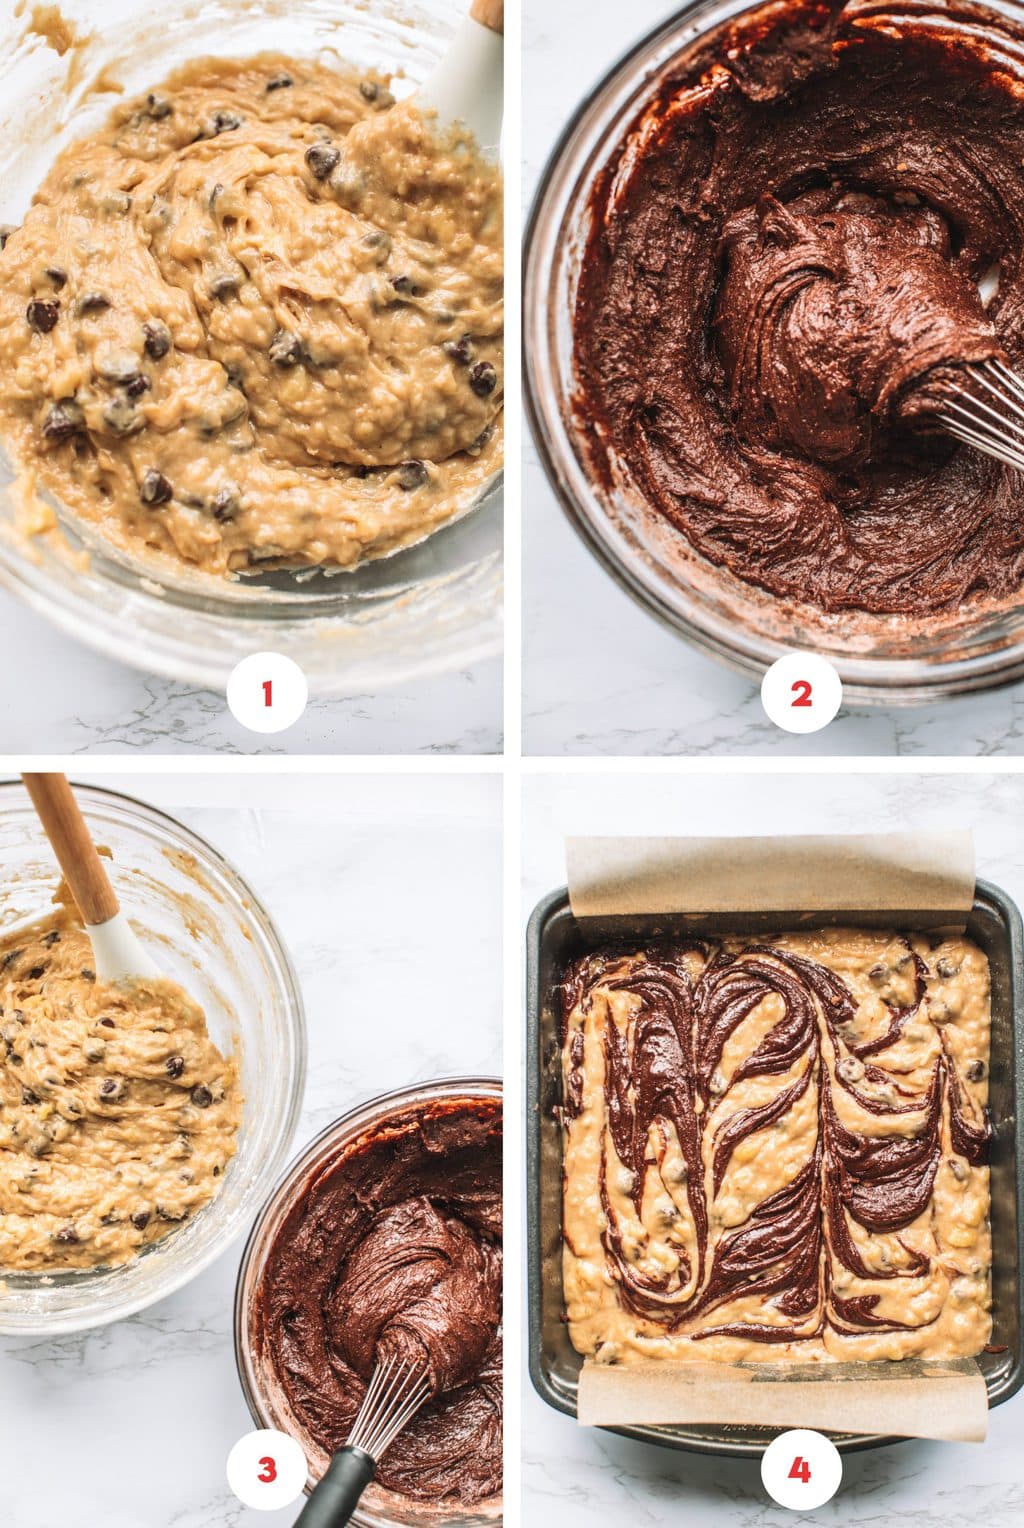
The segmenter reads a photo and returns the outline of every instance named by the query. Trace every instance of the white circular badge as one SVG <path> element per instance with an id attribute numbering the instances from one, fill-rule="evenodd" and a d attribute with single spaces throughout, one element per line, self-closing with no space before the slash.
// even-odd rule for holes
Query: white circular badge
<path id="1" fill-rule="evenodd" d="M 302 1448 L 295 1438 L 276 1430 L 258 1430 L 243 1436 L 233 1447 L 228 1457 L 226 1469 L 228 1483 L 233 1493 L 244 1506 L 259 1511 L 267 1511 L 289 1506 L 296 1502 L 302 1494 L 307 1479 L 308 1465 Z"/>
<path id="2" fill-rule="evenodd" d="M 289 657 L 273 652 L 250 654 L 235 667 L 227 683 L 227 703 L 235 719 L 249 730 L 260 733 L 276 733 L 290 727 L 303 715 L 308 699 L 308 685 L 302 669 Z"/>
<path id="3" fill-rule="evenodd" d="M 842 1478 L 842 1459 L 834 1444 L 820 1432 L 804 1429 L 794 1429 L 781 1434 L 774 1439 L 762 1456 L 761 1465 L 762 1482 L 769 1495 L 779 1505 L 792 1510 L 813 1510 L 830 1501 L 839 1488 Z"/>
<path id="4" fill-rule="evenodd" d="M 793 733 L 807 734 L 821 730 L 836 717 L 842 702 L 842 683 L 834 666 L 826 659 L 816 654 L 793 652 L 774 662 L 763 676 L 761 687 L 762 705 L 769 719 L 780 728 Z"/>

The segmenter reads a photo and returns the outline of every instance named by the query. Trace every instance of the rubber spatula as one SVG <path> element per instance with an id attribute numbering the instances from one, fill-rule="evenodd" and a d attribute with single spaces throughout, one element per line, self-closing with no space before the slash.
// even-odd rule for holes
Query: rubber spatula
<path id="1" fill-rule="evenodd" d="M 123 912 L 67 779 L 63 774 L 24 773 L 23 780 L 76 903 L 92 945 L 96 975 L 100 981 L 110 984 L 157 978 L 162 974 L 142 947 Z"/>
<path id="2" fill-rule="evenodd" d="M 460 121 L 468 127 L 482 151 L 496 149 L 500 138 L 503 108 L 503 22 L 504 0 L 472 0 L 469 15 L 460 25 L 450 47 L 432 75 L 420 88 L 414 99 L 418 108 L 435 111 L 439 127 Z"/>

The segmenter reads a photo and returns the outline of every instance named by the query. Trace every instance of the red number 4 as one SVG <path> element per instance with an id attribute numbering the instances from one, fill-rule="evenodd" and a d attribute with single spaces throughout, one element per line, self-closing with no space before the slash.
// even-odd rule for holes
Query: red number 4
<path id="1" fill-rule="evenodd" d="M 789 1474 L 789 1479 L 797 1479 L 806 1484 L 810 1482 L 811 1476 L 810 1466 L 800 1455 L 794 1458 Z"/>
<path id="2" fill-rule="evenodd" d="M 271 1457 L 264 1457 L 259 1462 L 262 1468 L 261 1472 L 257 1477 L 260 1482 L 265 1483 L 270 1483 L 276 1480 L 277 1473 L 275 1460 Z"/>
<path id="3" fill-rule="evenodd" d="M 272 680 L 263 681 L 264 701 L 265 707 L 272 707 Z"/>
<path id="4" fill-rule="evenodd" d="M 795 697 L 791 703 L 793 707 L 810 707 L 812 703 L 812 685 L 805 680 L 795 681 L 792 687 L 792 692 Z"/>

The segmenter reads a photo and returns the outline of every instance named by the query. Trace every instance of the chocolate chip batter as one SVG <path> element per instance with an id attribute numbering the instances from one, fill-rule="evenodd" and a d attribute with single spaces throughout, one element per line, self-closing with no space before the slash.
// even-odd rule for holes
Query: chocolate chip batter
<path id="1" fill-rule="evenodd" d="M 32 930 L 0 943 L 0 1274 L 122 1265 L 193 1217 L 215 1196 L 236 1149 L 241 1097 L 235 1061 L 224 1058 L 209 1038 L 203 1013 L 176 984 L 161 979 L 112 988 L 96 981 L 89 938 L 64 912 Z"/>
<path id="2" fill-rule="evenodd" d="M 0 429 L 21 465 L 79 515 L 131 551 L 157 550 L 213 573 L 240 572 L 258 565 L 350 566 L 415 542 L 465 509 L 499 465 L 502 385 L 502 188 L 499 174 L 455 128 L 442 134 L 409 104 L 396 104 L 385 79 L 339 73 L 317 64 L 264 55 L 242 61 L 202 60 L 117 108 L 106 127 L 61 156 L 0 254 Z"/>
<path id="3" fill-rule="evenodd" d="M 737 937 L 616 956 L 596 954 L 576 964 L 565 977 L 565 1289 L 572 1341 L 580 1351 L 608 1364 L 638 1358 L 863 1359 L 976 1355 L 991 1330 L 987 1096 L 990 1016 L 988 963 L 967 938 L 936 941 L 849 929 L 785 935 L 754 943 Z"/>
<path id="4" fill-rule="evenodd" d="M 501 1351 L 501 1123 L 499 1103 L 457 1100 L 411 1108 L 321 1170 L 306 1184 L 271 1248 L 256 1298 L 256 1359 L 269 1368 L 292 1413 L 308 1434 L 308 1450 L 321 1468 L 348 1436 L 376 1361 L 393 1356 L 423 1365 L 430 1377 L 432 1399 L 384 1454 L 367 1499 L 383 1490 L 422 1501 L 471 1506 L 496 1495 L 501 1490 L 502 1386 Z"/>
<path id="5" fill-rule="evenodd" d="M 603 479 L 624 479 L 705 558 L 778 597 L 826 610 L 917 617 L 957 610 L 964 602 L 1013 599 L 1024 581 L 1024 523 L 1019 475 L 938 433 L 934 415 L 966 364 L 993 358 L 1024 364 L 1024 137 L 1019 24 L 967 4 L 892 8 L 866 0 L 832 4 L 788 2 L 750 12 L 680 59 L 597 183 L 575 314 L 578 410 L 595 467 Z M 999 288 L 985 307 L 978 283 L 997 279 Z"/>

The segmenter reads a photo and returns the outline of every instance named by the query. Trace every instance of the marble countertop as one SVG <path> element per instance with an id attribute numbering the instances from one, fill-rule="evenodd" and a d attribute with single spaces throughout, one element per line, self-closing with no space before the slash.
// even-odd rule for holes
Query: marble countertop
<path id="1" fill-rule="evenodd" d="M 211 840 L 245 875 L 279 925 L 303 984 L 309 1028 L 309 1078 L 295 1150 L 356 1103 L 409 1082 L 447 1075 L 501 1074 L 501 794 L 497 776 L 398 775 L 329 777 L 305 774 L 245 777 L 245 808 L 239 808 L 239 776 L 79 775 L 79 779 L 141 796 Z M 231 1314 L 240 1243 L 184 1290 L 133 1318 L 100 1330 L 56 1340 L 0 1339 L 2 1521 L 11 1528 L 53 1528 L 66 1523 L 122 1528 L 236 1528 L 293 1524 L 298 1508 L 262 1513 L 245 1510 L 229 1492 L 223 1472 L 229 1448 L 253 1426 L 235 1376 Z M 378 1027 L 338 1022 L 339 993 L 348 1013 L 380 1012 L 384 990 L 386 1044 Z M 449 962 L 458 969 L 457 991 L 436 978 Z M 438 865 L 446 867 L 443 896 L 437 892 Z"/>
<path id="2" fill-rule="evenodd" d="M 141 672 L 92 651 L 57 629 L 10 594 L 0 591 L 0 650 L 17 658 L 7 664 L 0 702 L 0 754 L 145 754 L 492 754 L 501 750 L 502 716 L 501 660 L 489 660 L 443 675 L 341 700 L 312 699 L 298 724 L 272 737 L 251 733 L 232 718 L 223 696 Z"/>
<path id="3" fill-rule="evenodd" d="M 801 738 L 780 731 L 763 714 L 757 686 L 688 646 L 633 602 L 596 562 L 563 516 L 533 449 L 528 442 L 524 470 L 523 632 L 524 748 L 530 754 L 698 755 L 737 752 L 780 755 L 979 755 L 1024 752 L 1024 684 L 996 693 L 909 709 L 847 708 L 821 733 Z M 675 8 L 666 0 L 558 0 L 557 5 L 527 0 L 523 17 L 523 63 L 526 109 L 523 115 L 524 198 L 528 206 L 549 153 L 570 114 L 611 65 L 629 46 Z"/>
<path id="4" fill-rule="evenodd" d="M 844 1484 L 834 1501 L 810 1515 L 774 1507 L 762 1490 L 758 1463 L 673 1452 L 576 1425 L 541 1402 L 527 1382 L 523 1400 L 525 1520 L 531 1524 L 591 1528 L 595 1525 L 682 1523 L 749 1528 L 807 1522 L 892 1528 L 912 1524 L 949 1528 L 1016 1528 L 1024 1519 L 1024 1482 L 1020 1466 L 1020 1436 L 1024 1420 L 1024 1393 L 991 1412 L 989 1440 L 978 1446 L 914 1441 L 845 1457 Z M 863 832 L 970 827 L 974 832 L 979 873 L 1024 904 L 1024 845 L 1005 826 L 1020 819 L 1024 803 L 1024 780 L 1017 774 L 905 775 L 760 775 L 754 793 L 746 775 L 631 776 L 615 773 L 569 777 L 540 773 L 525 778 L 523 811 L 524 919 L 542 895 L 565 883 L 563 840 L 566 834 L 687 834 L 699 823 L 701 834 Z"/>

